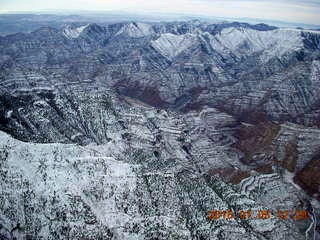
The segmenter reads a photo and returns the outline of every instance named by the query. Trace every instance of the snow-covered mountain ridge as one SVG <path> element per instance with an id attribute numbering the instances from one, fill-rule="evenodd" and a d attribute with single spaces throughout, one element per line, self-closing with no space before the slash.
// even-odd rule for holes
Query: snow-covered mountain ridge
<path id="1" fill-rule="evenodd" d="M 130 22 L 105 25 L 92 24 L 86 25 L 72 24 L 60 29 L 45 27 L 28 34 L 19 33 L 0 38 L 0 238 L 7 239 L 268 239 L 313 239 L 319 237 L 320 133 L 320 37 L 317 32 L 238 23 L 209 24 L 192 21 L 189 22 L 147 23 Z M 268 220 L 243 219 L 211 221 L 207 217 L 208 211 L 215 209 L 237 211 L 249 209 L 306 209 L 310 216 L 306 221 L 297 222 L 292 220 L 282 221 L 274 215 Z"/>

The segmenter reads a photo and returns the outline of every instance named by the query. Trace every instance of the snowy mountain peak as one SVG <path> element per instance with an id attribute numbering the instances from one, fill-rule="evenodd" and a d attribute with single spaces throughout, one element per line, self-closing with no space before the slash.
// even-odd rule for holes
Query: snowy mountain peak
<path id="1" fill-rule="evenodd" d="M 232 27 L 223 29 L 220 33 L 214 36 L 211 36 L 211 43 L 212 47 L 223 55 L 229 52 L 231 52 L 239 57 L 250 54 L 258 52 L 262 52 L 261 61 L 267 61 L 273 57 L 277 56 L 281 56 L 290 51 L 295 51 L 299 49 L 303 48 L 303 39 L 300 31 L 294 31 L 286 29 L 279 29 L 268 31 L 257 31 L 252 29 L 244 28 L 234 28 Z"/>
<path id="2" fill-rule="evenodd" d="M 88 24 L 86 25 L 84 25 L 76 28 L 72 28 L 69 24 L 66 28 L 63 29 L 63 35 L 68 38 L 71 39 L 78 38 L 80 35 L 84 30 L 85 29 L 90 25 Z"/>
<path id="3" fill-rule="evenodd" d="M 176 56 L 184 51 L 196 43 L 197 39 L 197 36 L 193 34 L 187 34 L 177 35 L 170 33 L 164 33 L 166 34 L 161 34 L 161 36 L 156 40 L 151 42 L 151 45 L 157 50 L 164 56 L 170 59 Z"/>
<path id="4" fill-rule="evenodd" d="M 129 36 L 129 37 L 136 38 L 147 36 L 153 34 L 154 32 L 151 25 L 150 25 L 146 23 L 134 22 L 130 22 L 132 23 L 125 24 L 119 31 L 116 35 L 125 34 Z"/>

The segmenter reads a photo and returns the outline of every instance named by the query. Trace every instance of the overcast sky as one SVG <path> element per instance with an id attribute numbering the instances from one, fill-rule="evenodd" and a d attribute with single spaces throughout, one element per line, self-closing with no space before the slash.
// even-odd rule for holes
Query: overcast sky
<path id="1" fill-rule="evenodd" d="M 196 15 L 202 15 L 216 17 L 241 18 L 253 18 L 285 21 L 315 24 L 320 24 L 320 0 L 264 0 L 260 1 L 256 0 L 51 0 L 0 0 L 0 12 L 3 13 L 9 11 L 30 11 L 53 10 L 79 10 L 120 11 L 127 11 L 139 13 L 151 12 L 168 13 L 182 13 Z"/>

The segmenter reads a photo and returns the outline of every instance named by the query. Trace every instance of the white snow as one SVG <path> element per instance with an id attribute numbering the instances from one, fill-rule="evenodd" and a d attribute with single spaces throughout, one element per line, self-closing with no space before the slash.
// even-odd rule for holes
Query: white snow
<path id="1" fill-rule="evenodd" d="M 194 44 L 196 43 L 197 37 L 197 36 L 193 34 L 189 34 L 177 35 L 169 33 L 164 33 L 166 34 L 161 34 L 161 36 L 156 40 L 151 42 L 151 45 L 157 50 L 164 56 L 170 59 L 171 59 L 189 48 Z"/>
<path id="2" fill-rule="evenodd" d="M 71 140 L 73 140 L 77 138 L 78 137 L 84 135 L 81 133 L 77 133 L 71 136 Z"/>
<path id="3" fill-rule="evenodd" d="M 147 36 L 152 34 L 153 33 L 152 26 L 148 24 L 144 23 L 140 23 L 138 22 L 136 23 L 130 23 L 123 26 L 116 35 L 125 34 L 126 34 L 131 37 L 136 38 Z"/>
<path id="4" fill-rule="evenodd" d="M 190 47 L 198 42 L 198 36 L 200 37 L 206 35 L 210 40 L 211 47 L 220 54 L 228 56 L 232 54 L 240 58 L 243 56 L 249 56 L 255 53 L 261 53 L 260 61 L 266 62 L 275 57 L 280 57 L 290 52 L 299 50 L 303 48 L 303 38 L 300 31 L 296 29 L 278 29 L 270 31 L 259 31 L 252 29 L 231 27 L 223 29 L 220 34 L 212 35 L 207 32 L 200 32 L 177 35 L 170 33 L 161 34 L 161 35 L 156 41 L 151 41 L 151 45 L 163 55 L 169 59 L 173 58 Z"/>
<path id="5" fill-rule="evenodd" d="M 295 174 L 290 172 L 286 170 L 284 170 L 283 175 L 282 175 L 285 182 L 290 184 L 294 186 L 296 189 L 301 191 L 302 190 L 300 186 L 295 183 L 293 179 L 295 175 Z"/>
<path id="6" fill-rule="evenodd" d="M 8 112 L 7 110 L 6 117 L 7 118 L 11 118 L 13 111 L 14 110 L 9 110 Z"/>
<path id="7" fill-rule="evenodd" d="M 122 196 L 125 192 L 132 195 L 135 190 L 137 176 L 132 169 L 132 165 L 115 159 L 110 156 L 105 156 L 106 152 L 97 156 L 97 153 L 93 154 L 87 147 L 82 147 L 71 144 L 45 144 L 25 143 L 14 139 L 4 132 L 0 131 L 0 149 L 8 148 L 8 155 L 6 163 L 6 168 L 11 176 L 20 176 L 32 185 L 36 195 L 45 198 L 49 198 L 54 192 L 65 193 L 58 196 L 63 199 L 62 203 L 69 204 L 70 200 L 69 196 L 80 196 L 82 200 L 86 203 L 98 218 L 102 222 L 111 228 L 118 228 L 129 222 L 131 217 L 117 210 L 116 198 Z M 20 193 L 12 190 L 3 183 L 1 190 L 13 197 L 19 198 Z M 94 199 L 92 191 L 102 192 L 101 199 Z M 45 222 L 45 218 L 41 219 Z"/>
<path id="8" fill-rule="evenodd" d="M 63 35 L 68 38 L 70 39 L 77 38 L 78 38 L 81 33 L 89 24 L 76 28 L 72 28 L 72 27 L 68 25 L 63 31 Z"/>
<path id="9" fill-rule="evenodd" d="M 241 28 L 233 28 L 229 28 L 223 29 L 221 33 L 214 36 L 210 36 L 210 42 L 213 48 L 214 49 L 223 55 L 226 54 L 232 53 L 239 57 L 243 55 L 249 55 L 258 52 L 262 52 L 261 61 L 266 62 L 270 59 L 274 57 L 279 57 L 290 51 L 295 51 L 303 48 L 303 39 L 300 31 L 294 31 L 290 29 L 278 29 L 270 31 L 259 31 L 251 29 Z"/>

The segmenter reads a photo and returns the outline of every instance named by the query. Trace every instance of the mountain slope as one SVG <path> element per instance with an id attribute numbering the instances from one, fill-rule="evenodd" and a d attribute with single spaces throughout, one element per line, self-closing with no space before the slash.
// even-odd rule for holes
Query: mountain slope
<path id="1" fill-rule="evenodd" d="M 292 29 L 279 29 L 267 26 L 236 23 L 210 24 L 192 21 L 165 23 L 119 23 L 103 26 L 96 24 L 83 25 L 71 24 L 59 29 L 45 27 L 28 34 L 19 33 L 0 38 L 0 197 L 0 238 L 9 239 L 234 239 L 313 239 L 319 237 L 319 191 L 316 179 L 319 160 L 320 101 L 318 91 L 320 87 L 320 32 Z M 221 220 L 213 221 L 208 218 L 208 212 L 213 209 L 234 211 L 267 209 L 272 210 L 272 218 L 265 220 L 249 219 Z M 309 216 L 305 221 L 281 220 L 277 217 L 277 209 L 291 209 L 307 209 Z"/>

